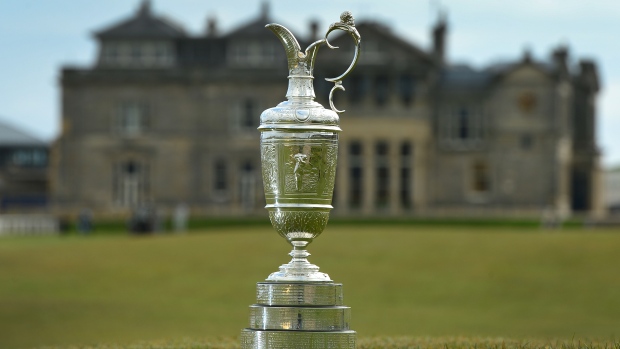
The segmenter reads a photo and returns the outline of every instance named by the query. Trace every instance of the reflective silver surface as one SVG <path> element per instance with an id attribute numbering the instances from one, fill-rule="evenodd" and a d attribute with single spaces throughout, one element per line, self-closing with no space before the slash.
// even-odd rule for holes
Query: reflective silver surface
<path id="1" fill-rule="evenodd" d="M 284 283 L 257 283 L 257 304 L 266 305 L 295 306 L 335 306 L 343 304 L 342 284 L 328 283 L 296 283 L 292 284 Z"/>
<path id="2" fill-rule="evenodd" d="M 324 38 L 313 43 L 303 52 L 294 36 L 285 28 L 277 24 L 270 24 L 266 26 L 276 34 L 284 46 L 288 58 L 289 76 L 289 85 L 286 96 L 288 100 L 262 112 L 260 122 L 262 172 L 267 208 L 272 225 L 294 248 L 289 254 L 293 258 L 290 262 L 281 266 L 280 270 L 269 275 L 267 282 L 257 283 L 257 304 L 250 306 L 249 328 L 242 330 L 241 345 L 243 349 L 266 349 L 355 348 L 355 332 L 349 329 L 350 308 L 343 305 L 342 285 L 333 283 L 327 274 L 320 272 L 318 267 L 308 262 L 306 246 L 322 233 L 328 221 L 333 193 L 338 149 L 339 119 L 332 97 L 335 90 L 343 90 L 342 81 L 354 68 L 359 57 L 360 39 L 350 12 L 344 12 L 341 16 L 341 21 L 331 25 Z M 330 48 L 336 48 L 327 41 L 327 34 L 336 29 L 346 31 L 355 41 L 356 47 L 353 61 L 345 72 L 336 78 L 325 79 L 335 84 L 329 94 L 330 111 L 314 101 L 313 78 L 312 73 L 318 48 L 324 43 Z"/>
<path id="3" fill-rule="evenodd" d="M 330 98 L 336 88 L 343 90 L 342 81 L 354 68 L 359 57 L 360 37 L 354 25 L 353 17 L 349 11 L 341 14 L 341 21 L 331 25 L 324 38 L 313 43 L 303 52 L 298 42 L 288 29 L 278 24 L 270 24 L 265 26 L 276 34 L 285 48 L 289 68 L 287 100 L 263 112 L 260 118 L 262 173 L 267 207 L 271 223 L 279 234 L 292 244 L 294 249 L 290 254 L 294 258 L 268 277 L 268 281 L 330 281 L 329 275 L 320 272 L 318 267 L 308 262 L 306 248 L 324 229 L 329 218 L 334 185 L 338 148 L 339 118 L 335 107 L 330 99 L 331 111 L 314 101 L 313 70 L 317 51 L 324 44 L 330 48 L 336 48 L 327 41 L 327 35 L 334 30 L 344 30 L 354 39 L 356 50 L 352 63 L 346 71 L 338 77 L 325 79 L 335 84 L 330 94 Z"/>
<path id="4" fill-rule="evenodd" d="M 244 329 L 241 334 L 241 348 L 268 349 L 317 349 L 321 348 L 328 349 L 355 349 L 355 331 L 345 331 L 331 332 L 319 331 L 315 332 L 297 331 L 260 331 L 249 329 Z"/>
<path id="5" fill-rule="evenodd" d="M 338 331 L 349 330 L 350 314 L 350 308 L 345 306 L 317 307 L 280 307 L 274 306 L 252 305 L 250 308 L 250 328 L 254 329 L 269 330 L 291 330 L 314 331 Z"/>

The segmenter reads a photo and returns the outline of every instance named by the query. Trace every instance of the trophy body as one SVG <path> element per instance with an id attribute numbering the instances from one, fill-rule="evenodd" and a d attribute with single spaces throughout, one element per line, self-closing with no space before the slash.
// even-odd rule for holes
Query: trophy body
<path id="1" fill-rule="evenodd" d="M 338 150 L 339 119 L 338 112 L 332 102 L 332 93 L 337 89 L 344 90 L 340 82 L 354 68 L 358 58 L 360 38 L 349 11 L 341 15 L 341 22 L 333 23 L 323 39 L 311 44 L 303 53 L 293 35 L 285 28 L 276 24 L 267 25 L 280 39 L 286 50 L 289 67 L 289 87 L 286 95 L 288 100 L 262 112 L 260 128 L 262 173 L 267 207 L 270 220 L 276 231 L 292 245 L 291 261 L 269 276 L 266 281 L 257 284 L 257 303 L 250 307 L 250 325 L 241 333 L 241 347 L 245 349 L 338 348 L 355 349 L 355 332 L 349 329 L 350 308 L 343 305 L 342 285 L 335 283 L 315 265 L 308 262 L 306 248 L 324 229 L 328 221 L 333 193 Z M 336 29 L 347 31 L 356 42 L 355 57 L 348 70 L 339 77 L 327 80 L 336 83 L 330 94 L 331 111 L 314 101 L 312 69 L 318 48 L 323 44 L 333 48 L 327 40 L 327 34 Z"/>

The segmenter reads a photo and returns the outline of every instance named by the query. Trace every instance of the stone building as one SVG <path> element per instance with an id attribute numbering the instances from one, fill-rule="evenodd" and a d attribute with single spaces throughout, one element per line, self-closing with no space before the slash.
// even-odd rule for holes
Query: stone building
<path id="1" fill-rule="evenodd" d="M 395 35 L 382 23 L 357 22 L 363 43 L 361 57 L 355 72 L 343 82 L 347 92 L 336 92 L 335 105 L 348 111 L 342 115 L 339 160 L 334 201 L 334 215 L 373 214 L 400 215 L 425 214 L 537 214 L 547 207 L 563 214 L 601 211 L 598 154 L 595 135 L 596 101 L 599 85 L 595 63 L 584 60 L 574 65 L 566 47 L 558 47 L 547 61 L 534 60 L 527 52 L 514 61 L 479 69 L 450 63 L 446 56 L 448 24 L 441 17 L 432 31 L 432 48 L 424 49 Z M 66 212 L 88 207 L 101 214 L 121 214 L 140 205 L 151 204 L 169 210 L 182 203 L 189 205 L 194 213 L 207 215 L 261 213 L 264 202 L 260 171 L 258 119 L 261 111 L 285 99 L 287 67 L 281 43 L 264 25 L 272 22 L 265 4 L 256 19 L 228 33 L 219 33 L 215 19 L 209 19 L 204 34 L 190 35 L 178 25 L 153 13 L 147 0 L 132 17 L 96 33 L 99 50 L 94 66 L 62 68 L 62 131 L 53 149 L 52 192 L 56 210 Z M 330 85 L 323 79 L 341 74 L 353 56 L 351 39 L 343 35 L 330 40 L 339 50 L 320 49 L 315 70 L 315 88 L 318 102 L 326 105 Z M 302 48 L 318 37 L 318 24 L 312 23 Z"/>
<path id="2" fill-rule="evenodd" d="M 49 145 L 45 142 L 34 137 L 8 124 L 0 122 L 0 213 L 42 212 L 47 208 L 48 200 L 48 159 Z"/>

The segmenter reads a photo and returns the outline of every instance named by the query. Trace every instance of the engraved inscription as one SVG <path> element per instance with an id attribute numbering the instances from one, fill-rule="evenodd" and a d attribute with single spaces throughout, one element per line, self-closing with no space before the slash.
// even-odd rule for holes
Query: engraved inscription
<path id="1" fill-rule="evenodd" d="M 333 190 L 335 183 L 335 176 L 337 159 L 338 143 L 329 143 L 325 145 L 325 156 L 324 167 L 321 172 L 323 180 L 321 181 L 323 184 L 319 189 L 319 195 L 327 195 L 331 196 L 333 194 Z"/>
<path id="2" fill-rule="evenodd" d="M 266 143 L 261 145 L 262 171 L 263 177 L 263 181 L 265 194 L 277 194 L 278 192 L 277 158 L 277 153 L 275 144 Z"/>

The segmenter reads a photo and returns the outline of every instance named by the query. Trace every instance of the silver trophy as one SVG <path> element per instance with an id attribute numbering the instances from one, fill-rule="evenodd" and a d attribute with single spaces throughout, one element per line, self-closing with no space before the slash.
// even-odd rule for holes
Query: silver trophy
<path id="1" fill-rule="evenodd" d="M 319 272 L 319 267 L 308 262 L 306 248 L 324 229 L 328 221 L 334 187 L 338 148 L 339 120 L 338 113 L 343 112 L 335 108 L 332 98 L 335 90 L 345 90 L 341 82 L 354 68 L 358 60 L 360 47 L 360 36 L 355 27 L 353 16 L 346 10 L 338 22 L 331 25 L 324 38 L 313 43 L 303 52 L 298 42 L 289 30 L 277 23 L 265 26 L 276 34 L 284 46 L 288 60 L 289 84 L 286 96 L 288 100 L 264 111 L 260 118 L 262 172 L 267 208 L 272 225 L 281 236 L 291 243 L 293 249 L 290 253 L 292 260 L 257 285 L 257 303 L 250 307 L 250 326 L 241 332 L 241 348 L 271 348 L 275 349 L 310 348 L 355 348 L 355 331 L 349 330 L 350 308 L 342 305 L 342 285 L 334 283 L 327 274 Z M 324 44 L 332 49 L 336 48 L 327 41 L 328 34 L 337 29 L 349 33 L 355 43 L 355 51 L 353 61 L 345 72 L 338 77 L 325 79 L 335 84 L 329 95 L 330 111 L 314 101 L 313 76 L 314 63 L 318 49 Z"/>

